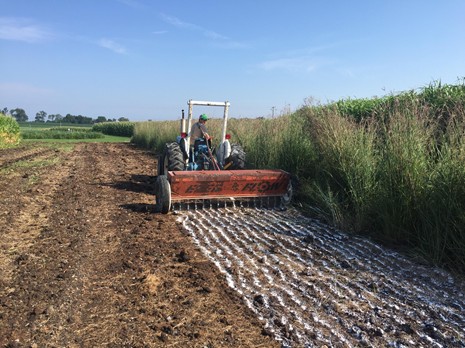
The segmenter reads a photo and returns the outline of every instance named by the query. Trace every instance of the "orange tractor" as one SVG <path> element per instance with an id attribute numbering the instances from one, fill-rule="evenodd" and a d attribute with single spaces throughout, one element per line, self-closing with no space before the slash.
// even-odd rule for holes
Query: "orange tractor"
<path id="1" fill-rule="evenodd" d="M 164 153 L 158 157 L 158 174 L 155 187 L 156 203 L 156 210 L 165 214 L 171 210 L 174 203 L 213 202 L 226 204 L 230 203 L 259 200 L 266 203 L 272 201 L 281 205 L 288 205 L 292 197 L 292 187 L 289 173 L 282 170 L 264 170 L 246 169 L 245 153 L 241 145 L 229 143 L 230 135 L 226 132 L 230 102 L 194 101 L 189 99 L 188 104 L 189 108 L 187 121 L 184 117 L 184 110 L 182 114 L 180 133 L 175 142 L 165 144 Z M 198 138 L 191 144 L 191 134 L 193 109 L 194 105 L 223 107 L 224 111 L 221 140 L 219 144 L 213 149 L 210 139 Z"/>

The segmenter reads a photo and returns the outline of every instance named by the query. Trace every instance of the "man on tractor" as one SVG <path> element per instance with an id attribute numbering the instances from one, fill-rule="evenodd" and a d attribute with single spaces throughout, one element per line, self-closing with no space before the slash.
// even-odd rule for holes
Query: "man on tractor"
<path id="1" fill-rule="evenodd" d="M 206 123 L 208 120 L 208 116 L 205 114 L 201 114 L 199 117 L 199 121 L 194 124 L 191 128 L 190 139 L 190 161 L 194 160 L 194 155 L 197 156 L 200 145 L 205 145 L 204 151 L 207 151 L 207 148 L 211 148 L 211 142 L 210 137 L 207 132 Z"/>
<path id="2" fill-rule="evenodd" d="M 200 138 L 205 138 L 206 142 L 207 141 L 211 138 L 210 137 L 207 132 L 206 123 L 208 120 L 208 116 L 205 114 L 201 114 L 199 117 L 199 121 L 194 124 L 191 129 L 190 140 L 190 145 L 193 146 L 196 140 Z"/>

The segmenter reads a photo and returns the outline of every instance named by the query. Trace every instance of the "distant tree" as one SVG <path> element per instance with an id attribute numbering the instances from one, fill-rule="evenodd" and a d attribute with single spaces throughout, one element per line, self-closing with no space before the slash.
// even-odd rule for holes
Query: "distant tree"
<path id="1" fill-rule="evenodd" d="M 120 122 L 128 122 L 129 120 L 129 119 L 125 117 L 121 117 L 117 120 Z"/>
<path id="2" fill-rule="evenodd" d="M 62 122 L 67 123 L 77 123 L 76 118 L 77 117 L 68 113 L 64 118 L 63 116 Z"/>
<path id="3" fill-rule="evenodd" d="M 55 121 L 58 122 L 62 121 L 63 117 L 61 114 L 56 114 L 54 115 L 55 117 Z"/>
<path id="4" fill-rule="evenodd" d="M 69 114 L 67 114 L 63 120 L 65 122 L 67 122 L 79 124 L 92 124 L 93 120 L 92 118 L 81 115 L 74 116 Z"/>
<path id="5" fill-rule="evenodd" d="M 8 115 L 9 113 L 9 111 L 7 107 L 4 107 L 1 112 L 2 113 L 5 115 Z"/>
<path id="6" fill-rule="evenodd" d="M 15 108 L 17 109 L 10 110 L 10 114 L 19 122 L 26 122 L 28 121 L 28 117 L 24 109 L 19 108 Z"/>
<path id="7" fill-rule="evenodd" d="M 93 119 L 91 117 L 81 116 L 83 115 L 78 115 L 77 118 L 78 124 L 91 124 L 93 123 Z"/>
<path id="8" fill-rule="evenodd" d="M 98 116 L 96 120 L 93 122 L 98 123 L 107 122 L 107 120 L 105 116 Z"/>
<path id="9" fill-rule="evenodd" d="M 44 111 L 40 111 L 36 113 L 35 120 L 37 122 L 45 122 L 45 117 L 46 119 L 47 113 Z"/>
<path id="10" fill-rule="evenodd" d="M 92 118 L 80 115 L 74 116 L 76 115 L 67 114 L 61 121 L 61 122 L 77 124 L 92 124 L 93 120 Z"/>
<path id="11" fill-rule="evenodd" d="M 54 122 L 55 118 L 55 115 L 54 114 L 50 114 L 47 116 L 48 120 L 48 121 L 53 122 Z"/>

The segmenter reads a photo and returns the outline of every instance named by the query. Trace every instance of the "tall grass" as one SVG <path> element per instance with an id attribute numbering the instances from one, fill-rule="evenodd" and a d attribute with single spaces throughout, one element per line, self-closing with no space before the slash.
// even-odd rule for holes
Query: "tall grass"
<path id="1" fill-rule="evenodd" d="M 306 200 L 318 206 L 318 212 L 334 223 L 392 244 L 407 247 L 434 262 L 458 270 L 465 270 L 465 166 L 464 123 L 465 87 L 461 85 L 452 89 L 446 86 L 447 90 L 461 91 L 448 99 L 425 97 L 424 91 L 403 93 L 398 96 L 389 96 L 384 102 L 383 109 L 373 109 L 372 117 L 350 117 L 340 105 L 333 105 L 323 108 L 306 108 L 299 111 L 304 115 L 311 130 L 311 138 L 317 148 L 318 158 L 314 164 L 318 170 L 304 189 L 307 195 Z M 439 95 L 445 94 L 442 86 L 435 85 L 426 88 L 428 94 L 437 89 Z"/>
<path id="2" fill-rule="evenodd" d="M 241 143 L 246 151 L 248 167 L 257 168 L 280 168 L 288 171 L 297 177 L 300 184 L 297 196 L 300 204 L 311 212 L 339 226 L 393 245 L 401 246 L 433 262 L 458 271 L 465 271 L 465 86 L 463 82 L 453 86 L 435 82 L 421 89 L 369 100 L 347 100 L 325 105 L 306 105 L 292 114 L 272 119 L 231 119 L 228 126 L 233 142 Z M 173 141 L 179 133 L 179 122 L 143 122 L 135 127 L 134 142 L 160 152 L 165 142 Z M 208 122 L 209 133 L 216 137 L 220 137 L 221 119 Z"/>
<path id="3" fill-rule="evenodd" d="M 176 141 L 176 136 L 180 135 L 179 126 L 179 122 L 175 121 L 148 121 L 146 122 L 139 122 L 135 124 L 133 137 L 131 141 L 137 145 L 161 154 L 165 143 Z"/>
<path id="4" fill-rule="evenodd" d="M 326 114 L 310 115 L 308 122 L 311 130 L 311 136 L 315 145 L 317 154 L 312 164 L 314 171 L 311 180 L 313 186 L 310 190 L 310 195 L 317 205 L 331 217 L 332 222 L 339 226 L 351 226 L 357 230 L 363 230 L 368 226 L 371 207 L 378 186 L 376 169 L 380 160 L 378 152 L 375 147 L 376 133 L 376 125 L 368 122 L 359 125 L 353 120 L 344 118 L 339 116 L 337 110 L 328 109 Z M 352 214 L 345 214 L 348 210 Z"/>

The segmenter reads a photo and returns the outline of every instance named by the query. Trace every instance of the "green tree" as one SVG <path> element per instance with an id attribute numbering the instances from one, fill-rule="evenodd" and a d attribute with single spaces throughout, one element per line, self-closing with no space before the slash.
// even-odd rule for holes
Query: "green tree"
<path id="1" fill-rule="evenodd" d="M 37 122 L 45 122 L 45 117 L 46 119 L 47 113 L 44 111 L 40 111 L 36 113 L 35 120 Z"/>
<path id="2" fill-rule="evenodd" d="M 98 116 L 96 120 L 95 119 L 95 123 L 98 123 L 107 122 L 107 120 L 105 116 Z"/>
<path id="3" fill-rule="evenodd" d="M 129 119 L 125 117 L 121 117 L 117 119 L 119 120 L 117 121 L 122 122 L 129 122 Z"/>
<path id="4" fill-rule="evenodd" d="M 17 121 L 18 122 L 26 122 L 28 121 L 28 117 L 24 109 L 18 108 L 14 109 L 9 111 L 12 117 L 14 117 Z"/>

